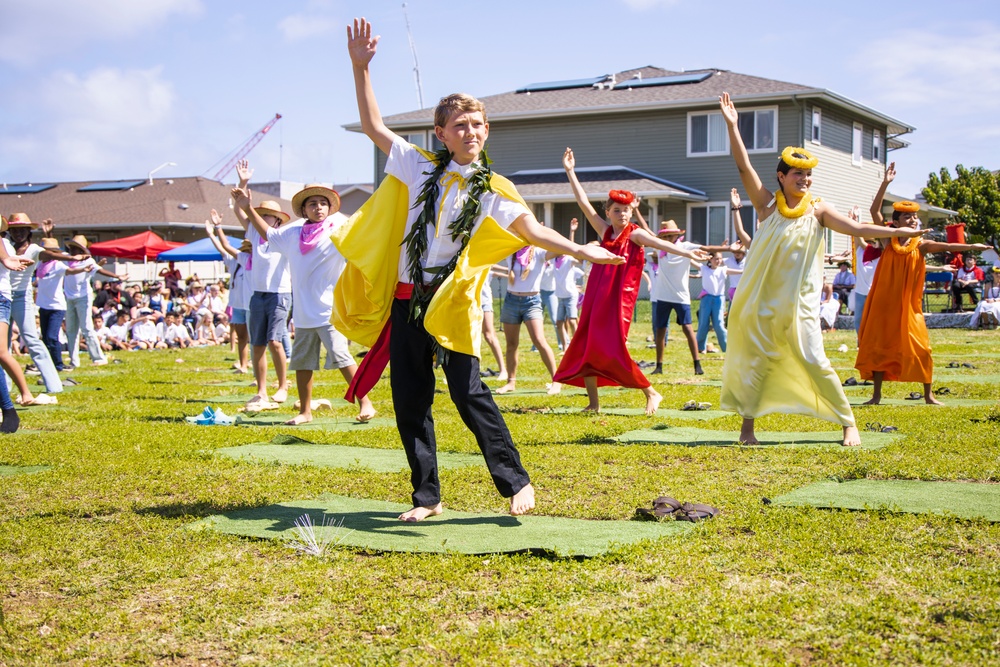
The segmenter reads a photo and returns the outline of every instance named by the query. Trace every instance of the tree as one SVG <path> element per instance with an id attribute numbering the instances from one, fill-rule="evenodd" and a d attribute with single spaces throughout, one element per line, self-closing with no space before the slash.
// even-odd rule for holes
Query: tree
<path id="1" fill-rule="evenodd" d="M 926 187 L 921 191 L 928 203 L 958 212 L 960 221 L 965 222 L 967 231 L 970 235 L 983 239 L 988 239 L 995 247 L 1000 233 L 1000 181 L 997 174 L 983 167 L 966 168 L 960 164 L 956 166 L 957 176 L 953 178 L 948 169 L 943 167 L 938 174 L 930 173 Z"/>

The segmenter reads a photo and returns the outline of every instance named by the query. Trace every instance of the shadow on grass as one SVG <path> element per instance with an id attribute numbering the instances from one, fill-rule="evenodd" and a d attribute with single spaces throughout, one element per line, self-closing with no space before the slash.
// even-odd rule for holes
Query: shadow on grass
<path id="1" fill-rule="evenodd" d="M 258 511 L 273 506 L 273 504 L 227 504 L 221 506 L 210 501 L 199 501 L 195 502 L 184 502 L 148 507 L 138 507 L 133 509 L 134 513 L 142 516 L 153 515 L 168 519 L 181 519 L 190 518 L 199 519 L 215 515 L 229 516 L 231 514 L 239 512 Z"/>

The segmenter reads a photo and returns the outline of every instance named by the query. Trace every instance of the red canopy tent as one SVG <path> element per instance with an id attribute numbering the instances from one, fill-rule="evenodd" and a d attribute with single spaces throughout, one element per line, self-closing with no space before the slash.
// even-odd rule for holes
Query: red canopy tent
<path id="1" fill-rule="evenodd" d="M 139 260 L 155 260 L 158 254 L 186 244 L 182 243 L 167 241 L 151 231 L 146 231 L 135 235 L 114 240 L 94 243 L 87 247 L 91 254 L 99 256 L 108 256 Z"/>

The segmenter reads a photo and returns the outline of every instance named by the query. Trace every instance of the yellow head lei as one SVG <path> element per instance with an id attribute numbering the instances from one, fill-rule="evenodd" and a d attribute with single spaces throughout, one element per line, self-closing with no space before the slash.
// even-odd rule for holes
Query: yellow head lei
<path id="1" fill-rule="evenodd" d="M 819 160 L 803 148 L 788 146 L 782 151 L 781 158 L 783 162 L 791 167 L 799 169 L 811 169 L 816 167 Z M 795 156 L 796 153 L 805 157 L 800 158 Z"/>
<path id="2" fill-rule="evenodd" d="M 916 213 L 920 211 L 920 206 L 917 202 L 903 200 L 905 201 L 894 202 L 893 207 L 894 211 Z"/>

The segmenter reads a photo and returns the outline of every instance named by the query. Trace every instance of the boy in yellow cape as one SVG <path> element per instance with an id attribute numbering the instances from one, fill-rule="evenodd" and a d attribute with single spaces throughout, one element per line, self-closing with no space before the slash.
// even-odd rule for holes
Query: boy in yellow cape
<path id="1" fill-rule="evenodd" d="M 347 29 L 362 130 L 387 157 L 386 178 L 372 198 L 331 237 L 348 264 L 335 290 L 333 324 L 357 343 L 372 346 L 351 390 L 365 394 L 384 367 L 386 347 L 392 366 L 391 387 L 397 425 L 411 470 L 413 508 L 398 517 L 405 521 L 419 521 L 442 512 L 431 407 L 434 395 L 433 354 L 439 353 L 452 399 L 463 420 L 476 437 L 497 490 L 510 501 L 510 514 L 525 514 L 535 506 L 534 491 L 507 428 L 479 372 L 482 315 L 479 297 L 490 266 L 527 244 L 597 263 L 620 263 L 624 260 L 602 249 L 577 245 L 538 223 L 510 182 L 490 170 L 484 147 L 489 131 L 483 103 L 465 94 L 455 94 L 442 99 L 434 113 L 435 133 L 445 148 L 431 154 L 407 143 L 383 124 L 368 71 L 379 40 L 363 17 Z"/>

